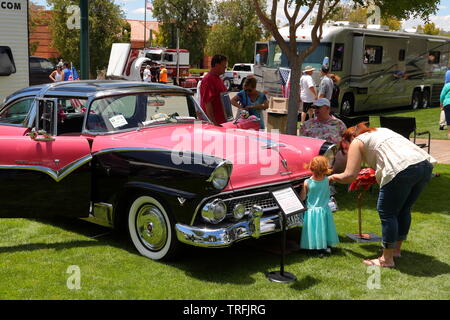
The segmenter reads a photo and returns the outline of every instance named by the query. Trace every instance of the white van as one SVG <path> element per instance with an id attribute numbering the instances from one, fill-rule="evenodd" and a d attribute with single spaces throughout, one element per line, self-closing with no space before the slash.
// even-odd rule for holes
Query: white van
<path id="1" fill-rule="evenodd" d="M 10 94 L 19 89 L 29 86 L 29 70 L 28 29 L 28 0 L 7 0 L 1 2 L 0 9 L 0 104 Z"/>

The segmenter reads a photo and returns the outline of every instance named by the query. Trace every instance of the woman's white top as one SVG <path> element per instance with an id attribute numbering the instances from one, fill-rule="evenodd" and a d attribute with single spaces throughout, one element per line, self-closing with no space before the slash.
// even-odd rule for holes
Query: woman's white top
<path id="1" fill-rule="evenodd" d="M 376 131 L 368 132 L 360 135 L 355 138 L 361 141 L 364 145 L 364 151 L 362 155 L 363 160 L 370 167 L 376 171 L 376 179 L 381 187 L 391 181 L 397 174 L 411 165 L 427 160 L 434 165 L 437 161 L 433 157 L 409 140 L 393 131 L 386 128 L 377 128 Z"/>
<path id="2" fill-rule="evenodd" d="M 62 81 L 63 77 L 63 73 L 56 72 L 55 77 L 55 82 L 57 82 Z"/>

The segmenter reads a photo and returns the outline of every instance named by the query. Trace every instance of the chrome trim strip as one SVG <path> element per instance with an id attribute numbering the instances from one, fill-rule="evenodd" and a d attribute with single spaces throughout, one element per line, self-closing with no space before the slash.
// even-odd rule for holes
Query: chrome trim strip
<path id="1" fill-rule="evenodd" d="M 0 169 L 4 169 L 27 170 L 31 170 L 41 172 L 47 174 L 57 182 L 59 182 L 66 177 L 75 170 L 92 160 L 92 155 L 88 155 L 71 163 L 66 166 L 60 170 L 56 171 L 47 167 L 41 166 L 37 166 L 25 165 L 21 166 L 15 165 L 0 165 Z"/>
<path id="2" fill-rule="evenodd" d="M 202 228 L 194 226 L 189 226 L 184 224 L 178 223 L 175 226 L 175 231 L 179 241 L 187 244 L 202 247 L 224 247 L 232 245 L 235 242 L 254 236 L 255 231 L 258 232 L 258 236 L 269 234 L 281 231 L 281 220 L 279 215 L 272 215 L 267 217 L 260 217 L 259 228 L 255 230 L 254 225 L 254 219 L 240 221 L 228 226 L 221 225 L 216 228 Z M 298 221 L 294 221 L 286 228 L 289 229 L 301 226 L 303 223 L 302 219 L 299 217 Z"/>

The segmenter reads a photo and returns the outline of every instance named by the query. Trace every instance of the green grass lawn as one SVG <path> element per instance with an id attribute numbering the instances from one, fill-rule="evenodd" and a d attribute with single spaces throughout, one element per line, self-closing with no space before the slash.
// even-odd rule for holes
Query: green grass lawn
<path id="1" fill-rule="evenodd" d="M 370 115 L 370 125 L 375 127 L 379 127 L 379 115 L 388 116 L 396 116 L 415 117 L 416 119 L 417 132 L 430 131 L 431 135 L 431 139 L 445 140 L 449 138 L 447 138 L 447 130 L 439 130 L 439 125 L 440 107 L 434 107 L 432 108 L 413 110 L 382 111 L 381 111 L 375 115 Z M 421 135 L 423 136 L 418 136 L 418 138 L 427 138 L 427 135 Z"/>
<path id="2" fill-rule="evenodd" d="M 345 234 L 357 232 L 357 215 L 354 193 L 347 193 L 345 186 L 339 186 L 337 198 L 340 211 L 335 213 L 335 221 L 341 242 L 330 257 L 320 258 L 306 251 L 294 251 L 287 254 L 285 270 L 296 275 L 297 281 L 291 284 L 269 283 L 264 272 L 279 270 L 280 255 L 269 251 L 279 247 L 280 239 L 278 234 L 267 236 L 257 240 L 244 241 L 226 249 L 207 249 L 186 247 L 177 261 L 169 263 L 154 262 L 139 255 L 125 238 L 109 233 L 108 229 L 80 220 L 48 220 L 0 219 L 0 299 L 240 299 L 444 299 L 448 299 L 450 290 L 450 257 L 449 253 L 450 221 L 450 202 L 448 192 L 450 188 L 450 165 L 438 165 L 434 170 L 442 175 L 433 179 L 414 207 L 412 227 L 408 240 L 405 244 L 402 258 L 396 260 L 397 269 L 382 269 L 380 276 L 381 289 L 369 289 L 366 284 L 371 274 L 361 260 L 379 255 L 379 243 L 364 244 L 352 242 Z M 377 194 L 375 190 L 366 196 L 363 211 L 363 231 L 381 234 L 379 218 L 375 209 Z M 81 290 L 69 290 L 66 283 L 71 275 L 67 271 L 70 265 L 79 266 L 81 274 Z M 291 242 L 298 241 L 299 230 L 291 230 L 288 235 Z"/>

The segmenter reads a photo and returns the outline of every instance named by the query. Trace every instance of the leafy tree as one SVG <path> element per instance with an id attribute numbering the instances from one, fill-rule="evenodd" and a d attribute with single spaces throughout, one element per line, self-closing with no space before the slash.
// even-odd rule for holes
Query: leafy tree
<path id="1" fill-rule="evenodd" d="M 37 26 L 41 25 L 47 21 L 45 17 L 45 13 L 42 11 L 46 9 L 45 8 L 44 6 L 37 5 L 37 4 L 31 1 L 29 3 L 29 11 L 28 30 L 29 34 L 33 33 L 36 29 Z M 34 55 L 39 45 L 39 41 L 35 41 L 33 42 L 29 42 L 29 47 L 30 55 Z"/>
<path id="2" fill-rule="evenodd" d="M 91 77 L 96 75 L 97 70 L 107 67 L 112 43 L 117 42 L 130 42 L 131 27 L 124 18 L 124 14 L 120 8 L 111 1 L 107 0 L 89 0 L 89 42 L 90 64 L 90 71 Z M 73 62 L 74 66 L 79 67 L 80 55 L 80 30 L 76 29 L 68 29 L 67 22 L 70 15 L 67 11 L 67 7 L 71 5 L 78 5 L 80 1 L 62 0 L 47 0 L 47 3 L 52 6 L 53 14 L 49 24 L 52 35 L 52 46 L 60 52 L 65 61 Z"/>
<path id="3" fill-rule="evenodd" d="M 418 30 L 422 30 L 423 32 L 423 33 L 431 35 L 438 35 L 440 34 L 442 30 L 436 27 L 434 23 L 429 23 L 427 24 L 426 24 L 422 27 L 420 24 L 417 28 Z"/>
<path id="4" fill-rule="evenodd" d="M 330 15 L 329 20 L 336 21 L 347 21 L 356 22 L 360 24 L 366 24 L 369 13 L 367 8 L 359 6 L 354 6 L 347 4 L 342 4 L 336 8 L 335 12 Z M 381 25 L 388 26 L 390 30 L 400 30 L 402 25 L 400 20 L 392 16 L 381 13 Z"/>
<path id="5" fill-rule="evenodd" d="M 162 23 L 159 28 L 159 36 L 158 41 L 162 42 L 163 46 L 176 48 L 176 29 L 179 29 L 180 48 L 189 50 L 190 54 L 190 64 L 198 64 L 203 57 L 203 53 L 207 35 L 209 30 L 208 23 L 208 15 L 211 8 L 211 0 L 153 0 L 153 15 L 158 21 Z"/>
<path id="6" fill-rule="evenodd" d="M 291 88 L 289 97 L 288 116 L 288 123 L 287 130 L 289 134 L 295 135 L 297 130 L 297 112 L 299 100 L 299 83 L 302 63 L 307 56 L 316 49 L 319 44 L 323 31 L 323 25 L 335 11 L 341 0 L 272 0 L 267 12 L 261 4 L 267 0 L 246 0 L 253 2 L 257 14 L 261 21 L 268 31 L 272 34 L 283 53 L 288 59 L 291 69 Z M 399 19 L 406 19 L 410 17 L 419 18 L 427 20 L 430 15 L 435 13 L 440 0 L 373 0 L 374 4 L 378 6 L 385 15 Z M 298 51 L 296 41 L 296 31 L 303 24 L 313 11 L 316 6 L 317 10 L 317 15 L 311 30 L 311 45 L 303 51 Z M 281 2 L 284 14 L 289 23 L 289 41 L 285 40 L 278 30 L 277 20 L 278 2 Z M 366 7 L 370 4 L 367 0 L 353 0 L 351 3 Z M 303 6 L 307 10 L 300 13 L 300 8 Z"/>
<path id="7" fill-rule="evenodd" d="M 228 58 L 229 65 L 239 62 L 253 62 L 254 46 L 255 41 L 260 41 L 264 35 L 263 27 L 255 12 L 253 5 L 249 2 L 237 0 L 227 0 L 216 4 L 214 12 L 215 16 L 212 28 L 208 36 L 205 50 L 207 55 L 211 56 L 217 53 L 225 54 Z"/>

